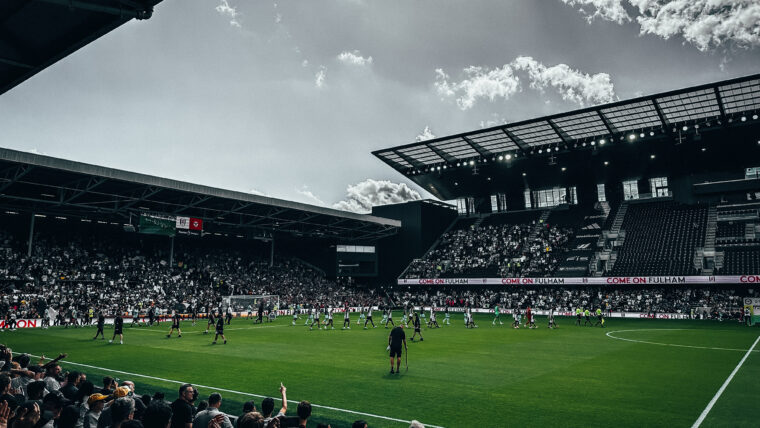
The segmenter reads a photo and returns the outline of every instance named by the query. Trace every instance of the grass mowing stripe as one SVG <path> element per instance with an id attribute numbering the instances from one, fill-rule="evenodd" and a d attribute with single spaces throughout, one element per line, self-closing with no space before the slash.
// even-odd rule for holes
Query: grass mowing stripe
<path id="1" fill-rule="evenodd" d="M 760 352 L 760 350 L 744 349 L 713 347 L 696 346 L 654 342 L 641 340 L 630 339 L 614 336 L 612 333 L 644 331 L 672 331 L 695 330 L 693 329 L 631 329 L 627 330 L 618 330 L 607 332 L 606 336 L 614 339 L 632 342 L 663 346 L 681 347 L 697 349 L 720 350 L 730 351 L 749 352 Z"/>
<path id="2" fill-rule="evenodd" d="M 232 390 L 205 385 L 198 384 L 190 382 L 173 380 L 135 373 L 112 369 L 68 361 L 60 361 L 59 364 L 67 364 L 90 368 L 103 371 L 110 372 L 156 380 L 164 382 L 182 385 L 182 384 L 191 383 L 197 387 L 226 392 L 241 395 L 252 396 L 259 398 L 267 398 L 268 396 Z M 321 408 L 338 412 L 349 413 L 357 415 L 403 423 L 410 425 L 412 421 L 383 416 L 362 412 L 311 403 L 311 407 Z M 442 428 L 444 427 L 428 424 L 423 424 L 424 426 L 432 428 Z M 291 403 L 298 403 L 301 401 L 295 400 L 286 400 Z M 31 357 L 40 358 L 40 356 L 31 354 L 26 354 Z M 21 354 L 18 351 L 13 354 Z"/>
<path id="3" fill-rule="evenodd" d="M 704 420 L 714 405 L 720 397 L 726 388 L 743 364 L 752 351 L 760 340 L 760 336 L 759 335 L 753 344 L 728 377 L 712 399 L 708 404 L 699 417 L 692 426 L 692 428 L 698 428 Z"/>

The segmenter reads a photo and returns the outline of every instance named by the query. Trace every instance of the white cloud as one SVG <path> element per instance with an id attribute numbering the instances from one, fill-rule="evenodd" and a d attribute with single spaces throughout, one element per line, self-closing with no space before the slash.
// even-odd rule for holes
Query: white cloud
<path id="1" fill-rule="evenodd" d="M 429 126 L 426 126 L 422 132 L 415 138 L 415 141 L 418 142 L 429 140 L 436 138 L 436 135 L 434 135 Z"/>
<path id="2" fill-rule="evenodd" d="M 21 151 L 39 155 L 47 155 L 47 153 L 37 150 L 39 149 L 33 148 L 31 149 L 18 149 Z"/>
<path id="3" fill-rule="evenodd" d="M 587 16 L 587 20 L 591 22 L 597 17 L 622 24 L 631 20 L 629 15 L 623 6 L 620 0 L 560 0 L 569 6 L 578 7 L 581 13 Z M 589 14 L 585 7 L 594 9 L 593 13 Z"/>
<path id="4" fill-rule="evenodd" d="M 306 197 L 307 199 L 316 204 L 320 206 L 326 206 L 325 202 L 323 201 L 318 197 L 311 191 L 307 188 L 309 187 L 305 185 L 300 189 L 296 189 L 296 192 L 301 195 Z"/>
<path id="5" fill-rule="evenodd" d="M 760 3 L 756 0 L 561 0 L 566 4 L 576 7 L 588 6 L 595 10 L 594 14 L 588 17 L 590 21 L 597 17 L 622 24 L 635 18 L 641 35 L 651 34 L 667 39 L 674 36 L 681 36 L 687 42 L 692 44 L 702 51 L 726 45 L 730 45 L 745 48 L 752 48 L 760 46 Z M 628 4 L 633 13 L 633 18 L 624 10 L 624 3 Z"/>
<path id="6" fill-rule="evenodd" d="M 357 49 L 352 52 L 344 51 L 338 55 L 337 59 L 345 64 L 361 66 L 370 65 L 374 62 L 372 56 L 364 57 L 361 54 Z"/>
<path id="7" fill-rule="evenodd" d="M 282 15 L 283 14 L 277 13 L 275 16 L 275 22 L 276 24 L 280 24 L 281 23 L 283 18 Z"/>
<path id="8" fill-rule="evenodd" d="M 486 120 L 481 120 L 479 124 L 480 128 L 488 128 L 508 123 L 508 120 L 506 118 L 502 117 L 495 113 L 493 113 L 490 119 Z"/>
<path id="9" fill-rule="evenodd" d="M 403 183 L 395 183 L 385 180 L 379 180 L 367 179 L 363 181 L 347 187 L 347 192 L 346 199 L 333 204 L 333 208 L 363 214 L 371 212 L 372 207 L 382 205 L 398 203 L 422 199 L 420 194 Z"/>
<path id="10" fill-rule="evenodd" d="M 555 89 L 564 99 L 582 105 L 609 102 L 615 99 L 613 85 L 609 75 L 605 73 L 590 75 L 571 68 L 565 64 L 546 66 L 531 57 L 521 56 L 499 68 L 489 69 L 485 67 L 470 66 L 462 70 L 465 78 L 458 82 L 451 81 L 449 75 L 440 69 L 436 69 L 436 81 L 434 85 L 438 94 L 443 98 L 454 98 L 460 109 L 465 110 L 472 108 L 479 99 L 488 99 L 493 102 L 496 98 L 508 99 L 520 90 L 520 73 L 526 74 L 530 87 L 542 91 L 548 87 Z"/>
<path id="11" fill-rule="evenodd" d="M 272 195 L 270 195 L 266 192 L 258 190 L 258 189 L 253 188 L 247 191 L 249 192 L 246 193 L 254 194 L 254 195 L 270 197 Z"/>
<path id="12" fill-rule="evenodd" d="M 466 77 L 459 82 L 450 81 L 449 76 L 441 69 L 436 69 L 436 78 L 435 87 L 440 97 L 455 97 L 456 102 L 461 110 L 471 109 L 479 98 L 486 98 L 493 102 L 496 98 L 508 99 L 519 90 L 519 79 L 513 74 L 513 70 L 508 64 L 501 68 L 490 69 L 482 67 L 472 66 L 465 68 L 463 72 Z"/>
<path id="13" fill-rule="evenodd" d="M 230 6 L 228 0 L 221 0 L 221 3 L 215 8 L 217 12 L 224 16 L 230 17 L 230 25 L 240 28 L 241 25 L 237 18 L 240 14 L 237 11 L 235 7 Z"/>
<path id="14" fill-rule="evenodd" d="M 309 64 L 308 60 L 304 59 L 301 64 L 302 67 L 307 67 Z"/>
<path id="15" fill-rule="evenodd" d="M 316 74 L 315 77 L 315 85 L 317 88 L 321 88 L 325 85 L 326 73 L 326 69 L 324 66 L 320 66 L 320 68 Z"/>
<path id="16" fill-rule="evenodd" d="M 564 100 L 574 102 L 582 106 L 589 104 L 600 104 L 615 100 L 613 84 L 608 73 L 599 73 L 591 75 L 572 69 L 567 64 L 560 64 L 548 67 L 540 63 L 531 57 L 520 56 L 514 60 L 512 64 L 515 69 L 528 72 L 531 88 L 542 90 L 550 86 L 557 90 Z"/>

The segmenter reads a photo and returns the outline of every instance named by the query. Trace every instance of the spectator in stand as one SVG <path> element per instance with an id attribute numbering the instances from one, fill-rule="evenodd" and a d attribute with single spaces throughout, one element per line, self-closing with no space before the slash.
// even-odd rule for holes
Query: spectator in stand
<path id="1" fill-rule="evenodd" d="M 179 389 L 179 397 L 171 405 L 173 414 L 172 419 L 171 428 L 192 428 L 194 411 L 192 404 L 197 398 L 197 390 L 190 384 L 183 384 Z"/>
<path id="2" fill-rule="evenodd" d="M 222 428 L 233 428 L 229 417 L 219 411 L 222 401 L 222 396 L 218 393 L 213 393 L 209 396 L 208 401 L 209 405 L 207 409 L 199 412 L 195 417 L 192 424 L 193 428 L 206 428 L 211 420 L 219 414 L 223 414 L 222 423 Z"/>
<path id="3" fill-rule="evenodd" d="M 134 400 L 130 397 L 125 396 L 116 399 L 111 406 L 111 417 L 112 421 L 110 427 L 113 428 L 120 428 L 122 424 L 129 420 L 132 420 L 135 411 Z"/>
<path id="4" fill-rule="evenodd" d="M 66 377 L 66 384 L 60 388 L 60 390 L 66 399 L 72 401 L 76 399 L 77 395 L 80 376 L 80 373 L 76 371 L 73 371 L 68 373 Z"/>
<path id="5" fill-rule="evenodd" d="M 46 395 L 44 397 L 42 401 L 42 409 L 41 418 L 36 428 L 53 428 L 56 421 L 59 418 L 65 404 L 65 399 L 59 391 L 55 390 L 50 392 Z"/>
<path id="6" fill-rule="evenodd" d="M 286 387 L 281 384 L 280 389 L 282 406 L 278 413 L 274 416 L 272 416 L 274 409 L 274 400 L 268 397 L 263 400 L 261 405 L 262 409 L 262 413 L 264 417 L 265 427 L 273 419 L 278 417 L 285 416 L 287 409 Z"/>
<path id="7" fill-rule="evenodd" d="M 97 428 L 99 418 L 105 404 L 105 400 L 108 399 L 108 396 L 100 393 L 95 393 L 90 395 L 87 401 L 88 409 L 82 419 L 82 428 Z"/>
<path id="8" fill-rule="evenodd" d="M 162 400 L 153 400 L 147 407 L 143 417 L 143 422 L 144 428 L 169 428 L 171 423 L 172 415 L 172 409 L 167 403 Z"/>
<path id="9" fill-rule="evenodd" d="M 57 364 L 52 364 L 47 367 L 47 371 L 44 380 L 46 389 L 50 392 L 57 391 L 61 388 L 58 378 L 61 372 L 61 367 Z"/>
<path id="10" fill-rule="evenodd" d="M 253 412 L 256 410 L 255 404 L 254 401 L 248 401 L 243 404 L 243 413 L 237 418 L 236 423 L 236 428 L 239 428 L 240 421 L 243 416 L 248 413 Z"/>
<path id="11" fill-rule="evenodd" d="M 312 408 L 310 402 L 306 401 L 301 401 L 298 405 L 297 409 L 297 413 L 299 420 L 298 427 L 306 427 L 308 419 L 311 415 Z"/>

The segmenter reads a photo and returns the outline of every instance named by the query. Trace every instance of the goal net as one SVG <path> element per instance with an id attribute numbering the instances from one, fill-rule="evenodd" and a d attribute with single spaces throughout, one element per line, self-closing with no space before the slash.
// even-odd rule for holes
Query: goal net
<path id="1" fill-rule="evenodd" d="M 247 313 L 249 309 L 249 306 L 254 313 L 258 311 L 259 304 L 263 299 L 264 303 L 264 312 L 268 311 L 270 307 L 276 310 L 280 310 L 280 300 L 278 295 L 233 295 L 224 298 L 226 306 L 231 306 L 234 312 Z"/>

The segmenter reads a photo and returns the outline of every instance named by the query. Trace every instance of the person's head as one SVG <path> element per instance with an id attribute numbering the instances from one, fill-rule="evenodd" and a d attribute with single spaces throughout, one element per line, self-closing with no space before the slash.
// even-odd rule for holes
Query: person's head
<path id="1" fill-rule="evenodd" d="M 79 418 L 79 412 L 77 408 L 73 405 L 69 405 L 64 407 L 57 422 L 57 427 L 62 428 L 74 428 Z"/>
<path id="2" fill-rule="evenodd" d="M 52 364 L 54 365 L 47 366 L 47 369 L 46 376 L 52 377 L 56 377 L 60 374 L 61 370 L 61 369 L 60 365 L 56 364 Z"/>
<path id="3" fill-rule="evenodd" d="M 183 384 L 179 389 L 179 398 L 189 403 L 195 401 L 197 395 L 196 391 L 192 385 L 193 384 Z"/>
<path id="4" fill-rule="evenodd" d="M 85 380 L 79 384 L 77 393 L 75 397 L 75 402 L 82 402 L 88 397 L 94 393 L 94 385 L 90 382 Z"/>
<path id="5" fill-rule="evenodd" d="M 121 397 L 117 398 L 111 406 L 111 414 L 113 426 L 114 425 L 133 418 L 135 407 L 133 399 L 130 397 Z"/>
<path id="6" fill-rule="evenodd" d="M 367 428 L 367 422 L 363 420 L 357 420 L 352 424 L 352 428 Z"/>
<path id="7" fill-rule="evenodd" d="M 135 387 L 134 382 L 127 380 L 122 382 L 122 386 L 129 388 L 130 392 L 134 393 L 135 389 Z"/>
<path id="8" fill-rule="evenodd" d="M 27 385 L 27 395 L 29 400 L 40 400 L 43 398 L 43 394 L 45 389 L 45 385 L 43 381 L 37 380 Z"/>
<path id="9" fill-rule="evenodd" d="M 43 399 L 43 410 L 49 411 L 53 414 L 55 418 L 58 418 L 65 404 L 65 400 L 64 397 L 60 391 L 53 391 L 45 395 Z"/>
<path id="10" fill-rule="evenodd" d="M 243 414 L 248 413 L 256 410 L 255 403 L 254 401 L 248 401 L 243 404 Z"/>
<path id="11" fill-rule="evenodd" d="M 208 399 L 208 403 L 209 407 L 219 408 L 221 404 L 222 398 L 221 394 L 217 393 L 211 393 Z"/>
<path id="12" fill-rule="evenodd" d="M 266 418 L 271 417 L 272 414 L 274 410 L 274 402 L 273 398 L 267 397 L 262 401 L 261 406 L 261 412 L 264 416 Z"/>
<path id="13" fill-rule="evenodd" d="M 412 421 L 409 427 L 410 428 L 425 428 L 425 426 L 421 423 L 419 421 L 413 420 Z"/>
<path id="14" fill-rule="evenodd" d="M 239 419 L 238 424 L 238 428 L 258 428 L 262 426 L 263 420 L 264 418 L 262 414 L 257 412 L 248 412 Z"/>
<path id="15" fill-rule="evenodd" d="M 67 379 L 67 383 L 74 386 L 78 386 L 80 378 L 80 373 L 76 371 L 71 371 L 73 372 L 69 372 L 66 378 Z"/>
<path id="16" fill-rule="evenodd" d="M 172 415 L 172 410 L 170 405 L 163 401 L 159 400 L 153 400 L 148 406 L 143 416 L 144 428 L 167 428 L 170 426 Z"/>
<path id="17" fill-rule="evenodd" d="M 311 413 L 311 405 L 309 401 L 304 400 L 299 403 L 297 407 L 297 414 L 300 420 L 306 420 L 310 417 Z"/>
<path id="18" fill-rule="evenodd" d="M 34 373 L 34 380 L 40 380 L 44 379 L 45 372 L 46 372 L 44 368 L 40 366 L 36 365 L 32 365 L 27 369 Z"/>
<path id="19" fill-rule="evenodd" d="M 115 389 L 116 385 L 115 379 L 109 376 L 105 376 L 103 379 L 103 388 L 106 389 Z"/>
<path id="20" fill-rule="evenodd" d="M 109 396 L 100 393 L 96 393 L 90 395 L 87 401 L 90 411 L 97 413 L 103 410 L 105 403 Z"/>
<path id="21" fill-rule="evenodd" d="M 203 400 L 199 402 L 196 411 L 199 412 L 205 410 L 209 407 L 209 404 L 207 400 Z"/>
<path id="22" fill-rule="evenodd" d="M 30 358 L 28 354 L 22 354 L 18 356 L 17 360 L 21 368 L 27 368 L 30 361 Z"/>

